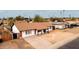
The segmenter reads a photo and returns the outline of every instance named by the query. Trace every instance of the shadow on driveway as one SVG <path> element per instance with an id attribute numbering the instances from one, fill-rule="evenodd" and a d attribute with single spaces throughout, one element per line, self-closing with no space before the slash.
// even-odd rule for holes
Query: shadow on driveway
<path id="1" fill-rule="evenodd" d="M 76 39 L 66 44 L 59 48 L 57 49 L 79 49 L 79 38 Z"/>

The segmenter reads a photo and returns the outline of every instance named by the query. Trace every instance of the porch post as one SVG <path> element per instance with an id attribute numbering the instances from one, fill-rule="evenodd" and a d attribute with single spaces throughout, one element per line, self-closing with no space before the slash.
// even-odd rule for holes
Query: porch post
<path id="1" fill-rule="evenodd" d="M 48 29 L 48 34 L 49 32 L 49 27 Z"/>
<path id="2" fill-rule="evenodd" d="M 41 31 L 41 34 L 43 34 L 43 28 Z"/>
<path id="3" fill-rule="evenodd" d="M 35 36 L 37 33 L 36 32 L 36 28 L 35 31 Z"/>
<path id="4" fill-rule="evenodd" d="M 19 38 L 22 38 L 22 31 L 20 31 L 19 36 Z"/>

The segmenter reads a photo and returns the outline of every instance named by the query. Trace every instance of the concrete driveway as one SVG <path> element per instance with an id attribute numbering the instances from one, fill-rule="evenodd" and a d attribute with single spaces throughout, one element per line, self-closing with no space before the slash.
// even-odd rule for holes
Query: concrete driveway
<path id="1" fill-rule="evenodd" d="M 46 49 L 51 47 L 52 45 L 52 43 L 46 40 L 42 40 L 42 39 L 38 37 L 32 36 L 33 37 L 24 38 L 24 40 L 28 42 L 28 43 L 32 45 L 33 48 L 43 49 L 44 48 L 45 49 L 46 47 Z"/>

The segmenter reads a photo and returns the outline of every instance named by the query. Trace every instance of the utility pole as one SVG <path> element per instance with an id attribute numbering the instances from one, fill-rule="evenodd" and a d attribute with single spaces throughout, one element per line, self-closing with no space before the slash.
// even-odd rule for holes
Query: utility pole
<path id="1" fill-rule="evenodd" d="M 64 14 L 65 10 L 61 10 L 63 11 L 60 11 L 61 18 L 64 18 Z"/>
<path id="2" fill-rule="evenodd" d="M 64 14 L 65 10 L 63 10 L 63 14 L 62 12 L 63 16 L 62 17 L 64 18 Z"/>
<path id="3" fill-rule="evenodd" d="M 71 19 L 71 14 L 69 14 L 69 18 Z"/>
<path id="4" fill-rule="evenodd" d="M 62 12 L 61 10 L 60 13 L 61 16 L 60 16 L 62 19 Z"/>

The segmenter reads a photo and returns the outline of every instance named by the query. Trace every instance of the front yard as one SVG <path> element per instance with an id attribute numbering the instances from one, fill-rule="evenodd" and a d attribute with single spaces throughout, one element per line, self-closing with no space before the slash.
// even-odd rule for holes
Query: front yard
<path id="1" fill-rule="evenodd" d="M 46 48 L 44 49 L 49 48 L 55 48 L 57 45 L 57 47 L 64 44 L 64 43 L 72 41 L 72 40 L 75 36 L 75 35 L 79 36 L 79 28 L 72 28 L 72 29 L 58 30 L 54 30 L 48 33 L 40 35 L 30 36 L 32 37 L 27 37 L 23 39 L 19 39 L 11 40 L 6 42 L 0 43 L 0 48 L 5 49 L 5 48 L 10 49 L 14 49 L 12 48 L 16 49 L 14 48 L 19 49 L 25 49 L 38 48 L 36 49 L 41 48 Z M 60 43 L 59 44 L 59 42 L 60 42 Z"/>

